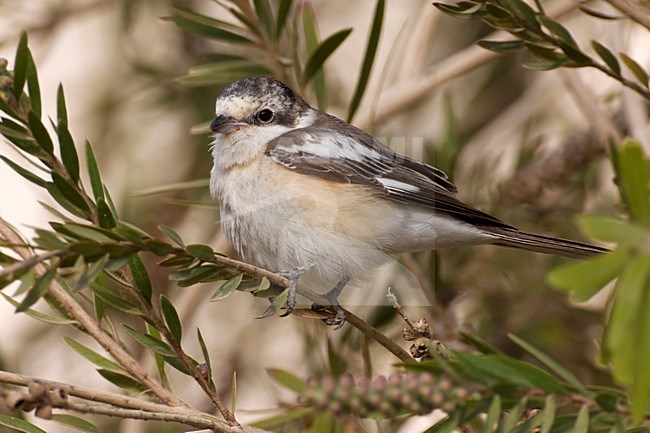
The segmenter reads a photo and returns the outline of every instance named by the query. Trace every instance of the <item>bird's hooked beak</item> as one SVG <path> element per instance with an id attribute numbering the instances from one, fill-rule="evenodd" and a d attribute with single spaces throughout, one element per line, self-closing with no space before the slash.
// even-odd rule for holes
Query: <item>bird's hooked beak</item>
<path id="1" fill-rule="evenodd" d="M 218 115 L 212 122 L 210 125 L 210 130 L 215 133 L 227 134 L 236 130 L 240 127 L 245 125 L 245 123 L 238 121 L 230 116 L 222 115 Z"/>

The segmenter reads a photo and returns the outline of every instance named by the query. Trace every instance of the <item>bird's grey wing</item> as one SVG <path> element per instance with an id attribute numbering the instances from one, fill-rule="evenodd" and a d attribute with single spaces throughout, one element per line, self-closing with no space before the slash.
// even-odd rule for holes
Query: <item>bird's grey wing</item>
<path id="1" fill-rule="evenodd" d="M 363 142 L 351 134 L 327 128 L 309 127 L 287 132 L 269 143 L 265 153 L 276 162 L 295 172 L 337 182 L 351 183 L 365 186 L 393 201 L 424 206 L 474 225 L 510 227 L 498 219 L 463 203 L 455 195 L 456 189 L 443 172 L 433 167 L 399 155 L 389 150 L 382 144 L 371 138 L 376 144 L 365 142 L 370 136 L 364 133 Z"/>

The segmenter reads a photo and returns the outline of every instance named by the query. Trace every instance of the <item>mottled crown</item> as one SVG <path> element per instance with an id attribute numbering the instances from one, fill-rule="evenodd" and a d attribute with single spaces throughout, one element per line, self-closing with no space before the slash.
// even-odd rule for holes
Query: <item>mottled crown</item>
<path id="1" fill-rule="evenodd" d="M 290 87 L 278 80 L 266 77 L 249 77 L 230 84 L 224 88 L 219 96 L 219 99 L 232 99 L 237 98 L 259 100 L 264 103 L 272 103 L 280 108 L 291 107 L 303 109 L 309 107 L 308 103 L 293 91 Z"/>
<path id="2" fill-rule="evenodd" d="M 225 87 L 217 99 L 216 110 L 217 114 L 226 114 L 236 118 L 243 118 L 251 114 L 251 112 L 262 108 L 269 108 L 275 112 L 279 123 L 287 125 L 295 125 L 301 115 L 310 108 L 309 104 L 284 83 L 275 79 L 266 77 L 250 77 L 235 82 Z"/>

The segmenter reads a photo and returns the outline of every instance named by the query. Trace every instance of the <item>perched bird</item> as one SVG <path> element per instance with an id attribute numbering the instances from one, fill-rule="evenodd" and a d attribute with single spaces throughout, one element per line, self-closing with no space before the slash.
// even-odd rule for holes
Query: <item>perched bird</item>
<path id="1" fill-rule="evenodd" d="M 582 258 L 606 251 L 598 246 L 520 231 L 492 216 L 461 202 L 456 195 L 457 189 L 441 170 L 396 153 L 365 132 L 335 117 L 315 109 L 285 84 L 272 78 L 252 77 L 227 85 L 216 100 L 216 117 L 209 128 L 215 133 L 212 145 L 213 165 L 210 182 L 211 195 L 219 201 L 222 228 L 244 259 L 254 264 L 276 272 L 282 271 L 291 279 L 285 315 L 295 306 L 297 286 L 315 290 L 330 289 L 325 296 L 338 311 L 328 322 L 341 327 L 346 314 L 336 301 L 344 285 L 356 279 L 368 278 L 369 273 L 401 252 L 430 250 L 461 245 L 493 244 L 576 258 Z"/>

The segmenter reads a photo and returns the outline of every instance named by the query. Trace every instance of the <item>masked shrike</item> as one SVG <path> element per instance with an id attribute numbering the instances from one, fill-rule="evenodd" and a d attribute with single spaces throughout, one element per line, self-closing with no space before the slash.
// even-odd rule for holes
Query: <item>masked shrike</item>
<path id="1" fill-rule="evenodd" d="M 395 153 L 367 133 L 335 117 L 315 109 L 283 83 L 271 78 L 252 77 L 227 85 L 216 100 L 216 117 L 210 127 L 215 134 L 211 149 L 214 160 L 210 183 L 211 194 L 219 201 L 222 228 L 244 259 L 272 271 L 291 270 L 286 316 L 296 304 L 296 289 L 329 290 L 325 296 L 338 312 L 328 323 L 342 326 L 345 316 L 337 301 L 338 295 L 348 282 L 369 277 L 369 273 L 401 252 L 429 250 L 462 245 L 493 244 L 576 258 L 588 257 L 606 250 L 592 245 L 524 232 L 462 202 L 456 196 L 456 188 L 441 170 Z"/>

